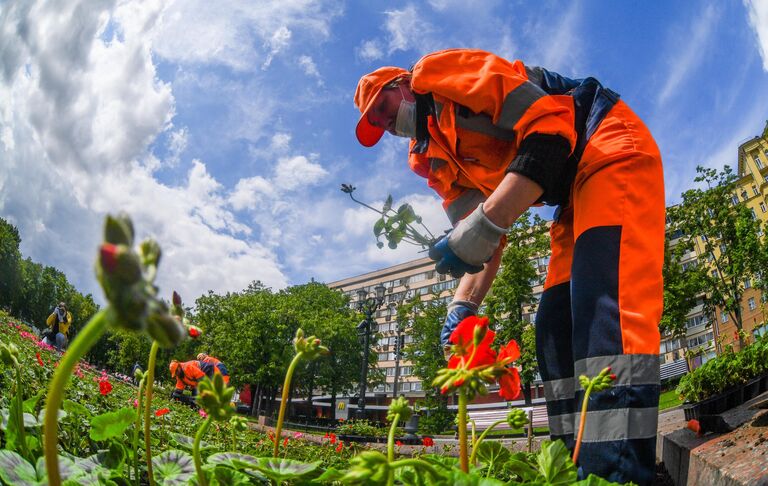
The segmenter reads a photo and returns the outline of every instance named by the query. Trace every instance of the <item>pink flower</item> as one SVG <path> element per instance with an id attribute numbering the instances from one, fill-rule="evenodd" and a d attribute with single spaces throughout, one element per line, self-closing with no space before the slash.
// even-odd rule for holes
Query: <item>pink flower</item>
<path id="1" fill-rule="evenodd" d="M 133 404 L 134 408 L 138 408 L 138 399 L 133 399 Z"/>
<path id="2" fill-rule="evenodd" d="M 300 432 L 295 432 L 293 435 L 294 439 L 298 439 L 302 437 L 303 437 L 304 434 Z"/>
<path id="3" fill-rule="evenodd" d="M 202 418 L 206 418 L 207 417 L 207 413 L 202 409 L 199 409 L 199 414 Z"/>

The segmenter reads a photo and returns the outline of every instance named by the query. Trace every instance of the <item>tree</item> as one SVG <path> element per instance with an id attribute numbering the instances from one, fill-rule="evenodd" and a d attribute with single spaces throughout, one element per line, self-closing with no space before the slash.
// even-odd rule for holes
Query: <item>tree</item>
<path id="1" fill-rule="evenodd" d="M 521 376 L 524 386 L 525 403 L 531 403 L 531 394 L 530 387 L 538 371 L 535 349 L 535 330 L 533 325 L 523 319 L 523 310 L 527 307 L 534 307 L 537 302 L 533 295 L 533 287 L 538 277 L 536 259 L 547 254 L 549 250 L 547 223 L 537 215 L 531 216 L 530 212 L 525 212 L 510 228 L 507 235 L 507 244 L 503 252 L 500 269 L 492 285 L 491 290 L 486 300 L 486 312 L 498 332 L 498 342 L 507 342 L 513 338 L 520 344 L 521 356 L 518 362 L 522 366 Z"/>
<path id="2" fill-rule="evenodd" d="M 14 305 L 18 298 L 18 293 L 20 289 L 20 268 L 21 254 L 19 248 L 21 241 L 17 228 L 0 217 L 0 276 L 0 306 L 14 312 Z"/>
<path id="3" fill-rule="evenodd" d="M 419 428 L 422 433 L 440 433 L 449 428 L 453 423 L 453 413 L 447 409 L 447 397 L 439 392 L 441 391 L 432 385 L 438 371 L 446 366 L 443 348 L 440 342 L 440 334 L 446 315 L 446 303 L 440 298 L 439 294 L 433 294 L 431 300 L 424 301 L 417 295 L 412 300 L 402 303 L 397 309 L 397 319 L 405 328 L 410 327 L 412 341 L 403 348 L 403 357 L 411 362 L 412 374 L 422 380 L 422 387 L 425 394 L 424 404 L 428 414 L 419 420 Z"/>
<path id="4" fill-rule="evenodd" d="M 705 187 L 688 190 L 682 194 L 682 203 L 668 210 L 672 229 L 691 238 L 698 249 L 697 253 L 708 260 L 709 272 L 703 275 L 703 283 L 707 296 L 704 302 L 706 314 L 717 320 L 719 310 L 733 320 L 738 331 L 741 346 L 745 346 L 741 305 L 746 280 L 756 277 L 758 270 L 756 257 L 762 250 L 759 237 L 760 223 L 750 209 L 740 202 L 735 202 L 737 197 L 737 178 L 728 165 L 720 172 L 698 166 L 695 182 L 704 183 Z"/>

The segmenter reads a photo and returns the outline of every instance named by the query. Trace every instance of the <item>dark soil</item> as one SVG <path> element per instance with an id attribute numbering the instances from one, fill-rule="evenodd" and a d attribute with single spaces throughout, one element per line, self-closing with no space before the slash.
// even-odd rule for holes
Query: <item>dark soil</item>
<path id="1" fill-rule="evenodd" d="M 656 476 L 652 486 L 676 486 L 672 479 L 665 467 L 663 463 L 658 463 L 656 466 Z"/>

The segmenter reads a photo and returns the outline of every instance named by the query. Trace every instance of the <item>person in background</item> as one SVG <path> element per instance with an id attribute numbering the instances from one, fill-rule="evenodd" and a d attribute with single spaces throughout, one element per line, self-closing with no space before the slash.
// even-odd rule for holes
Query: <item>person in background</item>
<path id="1" fill-rule="evenodd" d="M 60 302 L 47 319 L 46 323 L 50 331 L 49 333 L 50 337 L 47 344 L 54 346 L 59 351 L 63 351 L 67 345 L 68 341 L 68 332 L 73 320 L 72 314 L 68 311 L 65 302 Z"/>
<path id="2" fill-rule="evenodd" d="M 224 380 L 225 384 L 228 384 L 230 379 L 228 370 L 224 364 L 218 359 L 205 353 L 199 353 L 197 356 L 197 360 L 203 363 L 207 363 L 213 366 L 213 371 L 221 374 Z M 213 378 L 212 374 L 208 377 Z"/>
<path id="3" fill-rule="evenodd" d="M 201 365 L 201 362 L 194 360 L 183 362 L 172 360 L 169 366 L 170 375 L 176 379 L 176 384 L 171 396 L 171 398 L 186 403 L 193 403 L 197 393 L 197 386 L 204 376 L 213 374 L 212 365 Z M 191 397 L 185 396 L 183 392 L 188 386 L 191 390 Z"/>

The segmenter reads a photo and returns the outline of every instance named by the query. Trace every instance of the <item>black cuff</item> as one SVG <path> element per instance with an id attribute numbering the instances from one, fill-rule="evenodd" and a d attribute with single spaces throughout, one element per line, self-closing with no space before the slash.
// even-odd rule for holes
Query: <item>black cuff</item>
<path id="1" fill-rule="evenodd" d="M 569 156 L 571 149 L 567 139 L 559 135 L 549 135 L 535 133 L 527 137 L 522 141 L 516 156 L 507 168 L 506 172 L 516 172 L 532 180 L 542 187 L 544 192 L 539 200 L 551 205 L 563 204 L 567 202 L 572 178 L 567 169 Z"/>

